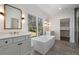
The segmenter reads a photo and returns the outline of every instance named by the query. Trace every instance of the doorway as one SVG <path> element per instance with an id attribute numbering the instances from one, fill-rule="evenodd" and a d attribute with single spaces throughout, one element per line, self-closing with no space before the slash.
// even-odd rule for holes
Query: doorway
<path id="1" fill-rule="evenodd" d="M 60 19 L 60 39 L 64 41 L 68 41 L 69 43 L 70 35 L 70 18 L 63 18 L 65 19 Z"/>
<path id="2" fill-rule="evenodd" d="M 75 42 L 77 47 L 79 47 L 79 8 L 75 8 Z"/>

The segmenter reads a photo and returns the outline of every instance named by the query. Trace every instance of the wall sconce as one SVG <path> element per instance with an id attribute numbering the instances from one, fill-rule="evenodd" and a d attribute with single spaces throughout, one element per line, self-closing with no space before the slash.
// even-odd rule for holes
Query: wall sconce
<path id="1" fill-rule="evenodd" d="M 22 14 L 22 18 L 20 19 L 24 20 L 24 14 Z"/>
<path id="2" fill-rule="evenodd" d="M 20 18 L 23 20 L 24 20 L 24 17 Z"/>
<path id="3" fill-rule="evenodd" d="M 0 12 L 0 19 L 2 19 L 3 21 L 4 17 L 4 13 L 2 12 Z"/>
<path id="4" fill-rule="evenodd" d="M 25 22 L 25 20 L 22 20 L 23 25 Z"/>
<path id="5" fill-rule="evenodd" d="M 0 12 L 0 14 L 4 16 L 4 13 L 2 12 Z"/>
<path id="6" fill-rule="evenodd" d="M 51 25 L 51 23 L 48 23 L 49 28 Z"/>
<path id="7" fill-rule="evenodd" d="M 48 22 L 46 21 L 42 22 L 45 24 Z"/>
<path id="8" fill-rule="evenodd" d="M 24 16 L 25 18 L 24 14 L 22 14 L 22 18 L 20 19 L 22 19 L 22 23 L 25 23 Z"/>
<path id="9" fill-rule="evenodd" d="M 3 6 L 0 6 L 0 15 L 4 16 L 4 10 Z"/>

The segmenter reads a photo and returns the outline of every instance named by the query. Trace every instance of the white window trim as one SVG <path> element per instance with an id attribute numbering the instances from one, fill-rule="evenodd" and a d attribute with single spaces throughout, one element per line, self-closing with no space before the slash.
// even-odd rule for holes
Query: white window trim
<path id="1" fill-rule="evenodd" d="M 36 23 L 37 31 L 36 29 L 37 34 L 36 32 L 36 37 L 38 37 L 38 19 L 39 17 L 43 19 L 43 22 L 42 22 L 44 27 L 44 23 L 45 19 L 45 18 L 41 16 L 37 16 L 33 14 L 29 13 L 28 12 L 28 16 L 29 14 L 36 17 Z M 43 36 L 44 34 L 44 28 L 43 26 Z M 28 27 L 28 29 L 29 29 L 29 28 Z M 29 30 L 28 31 L 29 33 Z"/>

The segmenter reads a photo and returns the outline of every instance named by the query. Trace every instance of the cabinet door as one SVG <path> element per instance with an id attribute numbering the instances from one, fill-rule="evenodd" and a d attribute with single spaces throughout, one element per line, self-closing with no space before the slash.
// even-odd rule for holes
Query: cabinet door
<path id="1" fill-rule="evenodd" d="M 5 55 L 5 47 L 0 47 L 0 55 Z"/>
<path id="2" fill-rule="evenodd" d="M 29 39 L 24 41 L 23 41 L 21 45 L 20 46 L 20 54 L 30 54 L 31 48 L 31 40 Z"/>
<path id="3" fill-rule="evenodd" d="M 18 55 L 19 53 L 18 49 L 19 49 L 17 45 L 18 44 L 13 44 L 7 47 L 6 48 L 6 54 L 11 55 Z"/>
<path id="4" fill-rule="evenodd" d="M 18 55 L 19 53 L 18 52 L 18 48 L 17 44 L 11 44 L 13 45 L 5 46 L 0 48 L 0 55 Z"/>

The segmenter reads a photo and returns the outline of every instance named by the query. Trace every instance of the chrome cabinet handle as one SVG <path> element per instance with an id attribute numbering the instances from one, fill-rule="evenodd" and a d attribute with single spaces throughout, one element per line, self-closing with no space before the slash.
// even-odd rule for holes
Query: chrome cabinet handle
<path id="1" fill-rule="evenodd" d="M 22 43 L 17 44 L 20 45 L 22 45 Z"/>

